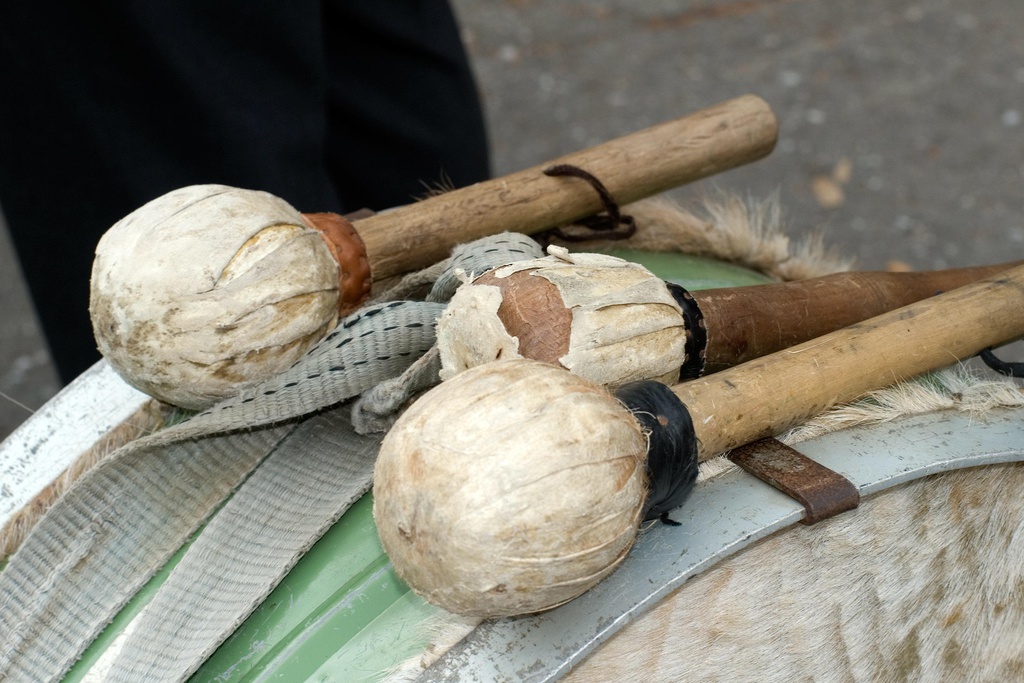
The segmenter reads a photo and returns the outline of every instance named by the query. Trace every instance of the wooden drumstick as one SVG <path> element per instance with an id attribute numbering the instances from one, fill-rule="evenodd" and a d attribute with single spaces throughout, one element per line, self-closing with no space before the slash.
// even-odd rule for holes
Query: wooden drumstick
<path id="1" fill-rule="evenodd" d="M 627 408 L 592 383 L 549 364 L 525 360 L 501 361 L 469 370 L 429 392 L 400 418 L 384 441 L 375 470 L 375 516 L 382 541 L 400 575 L 424 598 L 454 612 L 491 617 L 544 610 L 576 597 L 607 575 L 628 553 L 640 520 L 677 505 L 692 483 L 698 460 L 785 430 L 833 406 L 895 382 L 971 357 L 978 351 L 1024 337 L 1024 265 L 721 372 L 668 389 L 654 382 L 627 387 L 626 394 L 654 394 L 656 400 Z M 648 480 L 648 443 L 675 450 L 674 478 L 668 485 Z M 660 500 L 650 500 L 649 490 L 659 489 Z"/>
<path id="2" fill-rule="evenodd" d="M 514 339 L 515 351 L 519 356 L 561 365 L 587 378 L 612 386 L 638 379 L 687 380 L 759 357 L 999 272 L 1024 262 L 926 272 L 850 272 L 785 283 L 690 291 L 672 283 L 662 283 L 641 267 L 619 259 L 569 253 L 556 247 L 550 256 L 490 271 L 473 280 L 473 285 L 498 291 L 501 303 L 495 307 L 484 303 L 491 293 L 473 288 L 456 295 L 437 328 L 446 377 L 468 367 L 495 359 L 505 339 Z M 615 349 L 615 354 L 591 351 L 602 346 Z M 607 329 L 617 324 L 624 326 L 621 335 Z M 636 319 L 651 318 L 650 326 L 641 326 Z M 605 307 L 613 313 L 606 318 L 597 318 Z M 682 312 L 672 309 L 673 299 Z"/>
<path id="3" fill-rule="evenodd" d="M 440 195 L 409 205 L 351 222 L 336 214 L 301 214 L 283 200 L 267 193 L 215 185 L 181 187 L 140 207 L 109 229 L 98 244 L 91 281 L 90 312 L 99 349 L 121 376 L 135 387 L 166 402 L 199 410 L 286 370 L 334 327 L 339 317 L 355 310 L 370 294 L 372 282 L 428 266 L 445 258 L 455 244 L 506 231 L 530 233 L 579 219 L 603 208 L 588 183 L 546 175 L 542 166 Z M 617 201 L 627 202 L 764 157 L 773 148 L 777 133 L 776 121 L 765 101 L 749 95 L 554 161 L 579 165 L 602 179 Z"/>
<path id="4" fill-rule="evenodd" d="M 364 243 L 373 278 L 380 279 L 437 263 L 447 256 L 453 245 L 509 230 L 530 234 L 596 214 L 603 208 L 599 198 L 587 184 L 546 175 L 543 170 L 553 165 L 569 164 L 582 168 L 598 178 L 619 204 L 625 204 L 760 159 L 773 150 L 777 137 L 777 122 L 767 102 L 755 96 L 747 95 L 516 173 L 424 199 L 416 203 L 352 222 Z"/>
<path id="5" fill-rule="evenodd" d="M 698 456 L 701 460 L 749 442 L 781 432 L 838 403 L 849 401 L 867 392 L 972 357 L 985 348 L 1002 345 L 1024 335 L 1024 266 L 1017 266 L 987 278 L 718 373 L 675 386 L 673 390 L 693 416 Z"/>

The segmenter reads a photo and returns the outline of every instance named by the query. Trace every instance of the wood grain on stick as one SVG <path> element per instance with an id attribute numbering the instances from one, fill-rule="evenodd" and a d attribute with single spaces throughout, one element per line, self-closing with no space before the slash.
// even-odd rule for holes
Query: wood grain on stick
<path id="1" fill-rule="evenodd" d="M 702 460 L 740 445 L 781 432 L 837 404 L 850 401 L 870 391 L 966 359 L 991 346 L 997 346 L 1024 336 L 1024 266 L 1019 266 L 980 281 L 895 310 L 782 351 L 709 376 L 672 387 L 691 413 Z"/>
<path id="2" fill-rule="evenodd" d="M 543 170 L 554 164 L 573 164 L 600 178 L 617 202 L 624 204 L 760 159 L 773 150 L 777 137 L 777 122 L 767 102 L 750 94 L 709 108 L 498 179 L 486 181 L 431 197 L 416 203 L 354 222 L 365 245 L 375 280 L 428 266 L 445 258 L 453 245 L 508 230 L 530 234 L 585 217 L 603 210 L 597 195 L 589 185 L 572 178 L 545 176 Z"/>
<path id="3" fill-rule="evenodd" d="M 823 335 L 854 323 L 996 274 L 1024 263 L 1018 261 L 1004 264 L 921 272 L 847 272 L 806 280 L 775 284 L 702 290 L 691 292 L 705 320 L 708 338 L 704 373 L 716 372 Z"/>

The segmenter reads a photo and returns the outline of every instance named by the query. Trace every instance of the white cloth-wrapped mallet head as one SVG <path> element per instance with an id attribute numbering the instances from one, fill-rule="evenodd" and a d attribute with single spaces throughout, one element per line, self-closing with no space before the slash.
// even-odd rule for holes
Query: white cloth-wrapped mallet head
<path id="1" fill-rule="evenodd" d="M 611 572 L 626 555 L 635 538 L 646 493 L 646 437 L 628 410 L 599 386 L 545 363 L 517 359 L 474 368 L 424 394 L 397 422 L 383 442 L 375 468 L 374 513 L 381 540 L 399 575 L 427 600 L 455 613 L 488 617 L 529 613 L 561 604 L 583 593 Z"/>
<path id="2" fill-rule="evenodd" d="M 602 254 L 573 254 L 561 247 L 550 247 L 548 257 L 520 262 L 495 269 L 460 287 L 439 320 L 437 331 L 442 367 L 441 378 L 447 380 L 465 369 L 495 360 L 522 357 L 559 364 L 576 374 L 609 387 L 647 378 L 676 382 L 685 355 L 686 331 L 681 309 L 663 281 L 638 264 Z"/>
<path id="3" fill-rule="evenodd" d="M 288 368 L 337 323 L 338 316 L 339 266 L 321 235 L 288 203 L 270 194 L 215 185 L 180 188 L 141 207 L 110 228 L 97 245 L 91 280 L 90 313 L 99 350 L 127 383 L 166 402 L 198 410 Z"/>

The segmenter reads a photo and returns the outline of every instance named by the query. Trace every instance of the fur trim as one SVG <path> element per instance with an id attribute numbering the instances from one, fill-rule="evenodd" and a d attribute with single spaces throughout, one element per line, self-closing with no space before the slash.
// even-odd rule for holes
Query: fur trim
<path id="1" fill-rule="evenodd" d="M 624 206 L 621 212 L 634 216 L 638 231 L 628 240 L 592 240 L 569 243 L 552 240 L 575 251 L 625 247 L 655 251 L 672 251 L 710 257 L 754 269 L 780 280 L 804 279 L 849 270 L 854 260 L 839 257 L 835 252 L 825 248 L 821 234 L 794 243 L 784 232 L 784 220 L 777 196 L 757 199 L 719 192 L 685 207 L 666 197 L 653 197 Z"/>
<path id="2" fill-rule="evenodd" d="M 1021 681 L 1024 671 L 1024 508 L 1021 504 L 1024 462 L 947 472 L 920 479 L 863 500 L 855 514 L 840 515 L 808 528 L 800 524 L 767 538 L 697 576 L 610 639 L 568 675 L 566 681 L 674 682 L 679 681 Z"/>
<path id="3" fill-rule="evenodd" d="M 402 662 L 383 675 L 380 683 L 412 683 L 428 668 L 449 650 L 467 636 L 483 621 L 479 618 L 459 616 L 438 610 L 436 615 L 414 625 L 428 645 L 421 654 Z"/>

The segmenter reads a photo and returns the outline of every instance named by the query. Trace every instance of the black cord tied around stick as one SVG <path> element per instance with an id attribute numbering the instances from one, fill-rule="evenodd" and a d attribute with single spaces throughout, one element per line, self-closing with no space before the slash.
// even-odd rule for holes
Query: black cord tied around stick
<path id="1" fill-rule="evenodd" d="M 980 352 L 979 356 L 984 363 L 991 369 L 999 373 L 1012 378 L 1024 378 L 1024 362 L 1007 362 L 1002 360 L 995 355 L 991 347 Z"/>
<path id="2" fill-rule="evenodd" d="M 707 330 L 703 315 L 694 297 L 683 287 L 675 283 L 665 282 L 667 288 L 680 307 L 686 331 L 686 339 L 684 349 L 684 360 L 680 368 L 679 381 L 683 382 L 701 377 L 704 373 L 708 338 Z"/>
<path id="3" fill-rule="evenodd" d="M 581 242 L 595 239 L 624 240 L 634 235 L 637 228 L 633 216 L 622 214 L 618 204 L 601 181 L 588 171 L 570 164 L 559 164 L 544 169 L 543 174 L 554 177 L 571 177 L 581 179 L 589 183 L 599 196 L 604 210 L 597 214 L 577 220 L 573 225 L 581 226 L 584 230 L 579 232 L 567 232 L 564 226 L 556 227 L 537 233 L 533 237 L 545 247 L 555 238 L 568 242 Z"/>

